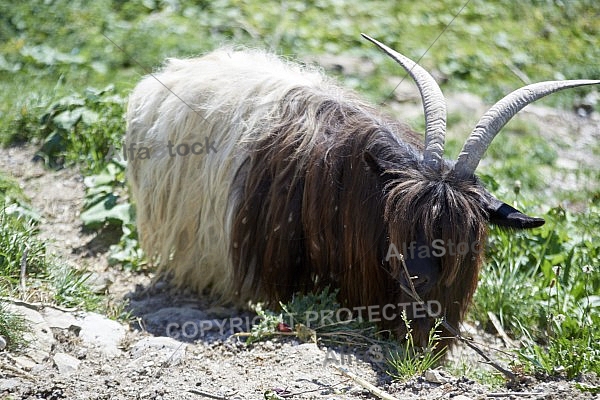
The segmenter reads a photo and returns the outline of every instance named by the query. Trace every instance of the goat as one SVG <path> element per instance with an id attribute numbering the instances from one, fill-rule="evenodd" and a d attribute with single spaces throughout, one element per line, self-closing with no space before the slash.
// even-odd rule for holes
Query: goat
<path id="1" fill-rule="evenodd" d="M 426 122 L 425 140 L 403 123 L 391 119 L 323 75 L 319 70 L 285 61 L 264 51 L 221 49 L 195 59 L 169 59 L 164 70 L 143 79 L 131 93 L 127 113 L 126 146 L 146 147 L 150 157 L 130 159 L 127 174 L 137 209 L 137 225 L 144 251 L 164 272 L 167 267 L 175 283 L 201 291 L 207 289 L 227 301 L 242 303 L 250 300 L 276 304 L 290 299 L 297 292 L 319 291 L 327 287 L 339 289 L 338 298 L 347 307 L 398 305 L 415 301 L 401 289 L 411 286 L 424 301 L 437 301 L 447 322 L 456 328 L 463 318 L 475 290 L 484 255 L 472 243 L 485 243 L 489 223 L 518 230 L 542 226 L 544 219 L 530 217 L 495 198 L 475 176 L 475 170 L 495 135 L 523 106 L 561 89 L 600 83 L 590 80 L 541 82 L 517 89 L 486 111 L 466 142 L 456 162 L 443 159 L 446 118 L 445 100 L 435 80 L 419 65 L 376 40 L 363 35 L 402 66 L 416 82 L 422 97 Z M 418 318 L 407 308 L 413 327 L 414 343 L 425 344 L 434 318 Z M 420 248 L 452 243 L 470 244 L 460 252 L 416 254 L 406 251 L 408 242 Z M 398 316 L 381 323 L 401 337 L 406 331 Z M 193 156 L 188 149 L 196 143 L 214 150 Z M 407 275 L 399 257 L 389 257 L 391 248 L 403 249 Z"/>

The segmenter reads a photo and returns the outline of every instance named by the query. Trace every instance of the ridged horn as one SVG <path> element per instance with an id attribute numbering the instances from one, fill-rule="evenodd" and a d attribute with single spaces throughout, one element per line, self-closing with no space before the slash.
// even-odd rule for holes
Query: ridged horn
<path id="1" fill-rule="evenodd" d="M 406 70 L 410 75 L 417 85 L 422 99 L 425 117 L 426 126 L 425 139 L 425 147 L 423 157 L 423 162 L 427 165 L 436 170 L 441 169 L 446 130 L 446 103 L 440 88 L 432 76 L 425 70 L 413 61 L 376 40 L 363 33 L 362 36 L 377 46 Z"/>
<path id="2" fill-rule="evenodd" d="M 500 130 L 512 117 L 529 104 L 545 96 L 564 89 L 596 84 L 600 84 L 600 80 L 567 80 L 565 81 L 549 81 L 532 84 L 516 90 L 506 96 L 491 107 L 481 118 L 465 143 L 462 149 L 454 168 L 457 173 L 468 175 L 473 175 L 483 155 L 488 148 L 494 138 Z"/>

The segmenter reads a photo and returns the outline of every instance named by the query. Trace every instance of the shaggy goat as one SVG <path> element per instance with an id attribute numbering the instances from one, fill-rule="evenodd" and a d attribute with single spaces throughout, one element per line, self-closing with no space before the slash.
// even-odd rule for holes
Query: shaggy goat
<path id="1" fill-rule="evenodd" d="M 127 114 L 126 148 L 145 148 L 147 155 L 129 160 L 128 177 L 137 207 L 137 224 L 144 251 L 162 267 L 168 266 L 176 283 L 200 290 L 207 289 L 239 304 L 248 300 L 276 303 L 290 299 L 295 292 L 318 291 L 328 286 L 339 289 L 339 300 L 347 307 L 398 305 L 415 301 L 400 289 L 411 284 L 424 301 L 438 301 L 449 325 L 458 326 L 476 288 L 482 256 L 479 245 L 485 243 L 488 223 L 516 229 L 539 227 L 545 221 L 527 216 L 494 198 L 473 174 L 484 152 L 503 125 L 526 104 L 563 88 L 600 83 L 596 81 L 543 82 L 519 89 L 498 102 L 483 116 L 466 143 L 456 162 L 442 159 L 447 111 L 443 95 L 432 77 L 418 65 L 375 40 L 367 37 L 406 69 L 418 85 L 423 100 L 426 120 L 425 142 L 405 124 L 391 120 L 314 69 L 287 62 L 265 52 L 222 49 L 196 59 L 170 59 L 162 72 L 144 78 L 131 93 Z M 419 318 L 413 324 L 416 343 L 425 343 L 433 318 Z M 414 250 L 449 244 L 467 244 L 461 252 L 443 251 L 414 254 Z M 397 318 L 384 318 L 383 325 L 402 335 L 404 324 Z M 390 257 L 390 249 L 403 250 L 410 279 L 405 273 L 399 257 Z M 193 149 L 205 149 L 201 156 Z"/>

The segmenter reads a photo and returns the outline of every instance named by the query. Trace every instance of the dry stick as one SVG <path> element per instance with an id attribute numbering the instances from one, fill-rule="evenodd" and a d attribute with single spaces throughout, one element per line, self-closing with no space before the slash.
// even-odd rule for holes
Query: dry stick
<path id="1" fill-rule="evenodd" d="M 9 302 L 17 306 L 22 306 L 36 311 L 40 311 L 44 308 L 52 308 L 64 312 L 73 312 L 79 309 L 75 307 L 68 308 L 55 305 L 48 303 L 34 302 L 29 302 L 24 300 L 18 299 L 12 297 L 0 296 L 0 301 Z"/>
<path id="2" fill-rule="evenodd" d="M 219 400 L 227 400 L 227 397 L 218 395 L 214 395 L 210 393 L 203 391 L 202 391 L 195 389 L 189 389 L 188 392 L 194 394 L 195 394 L 208 398 Z"/>
<path id="3" fill-rule="evenodd" d="M 159 369 L 155 372 L 154 377 L 154 378 L 158 378 L 162 373 L 163 369 L 168 366 L 170 361 L 173 360 L 173 359 L 176 354 L 181 348 L 186 343 L 182 342 L 181 342 L 179 346 L 173 351 L 169 358 L 159 365 Z"/>
<path id="4" fill-rule="evenodd" d="M 365 380 L 351 373 L 346 369 L 342 367 L 336 366 L 332 366 L 345 376 L 351 379 L 355 382 L 369 391 L 369 392 L 383 400 L 399 400 L 395 397 L 394 397 L 371 384 Z"/>
<path id="5" fill-rule="evenodd" d="M 284 398 L 290 398 L 299 395 L 314 392 L 323 390 L 324 388 L 331 389 L 337 386 L 347 382 L 349 380 L 345 380 L 332 385 L 321 385 L 323 386 L 315 389 L 312 389 L 299 392 L 288 393 L 282 394 L 277 393 L 277 396 Z"/>
<path id="6" fill-rule="evenodd" d="M 494 327 L 503 340 L 506 344 L 506 345 L 514 347 L 515 345 L 514 341 L 509 338 L 502 326 L 498 318 L 493 312 L 489 311 L 488 310 L 487 314 Z"/>
<path id="7" fill-rule="evenodd" d="M 26 290 L 26 264 L 27 258 L 28 248 L 26 247 L 23 252 L 20 265 L 20 290 L 23 295 L 25 294 Z"/>
<path id="8" fill-rule="evenodd" d="M 486 397 L 499 397 L 518 396 L 527 396 L 542 395 L 545 393 L 543 392 L 501 392 L 497 393 L 492 393 L 486 394 Z"/>
<path id="9" fill-rule="evenodd" d="M 514 73 L 523 83 L 527 85 L 531 83 L 531 81 L 527 75 L 520 69 L 514 64 L 511 62 L 507 62 L 503 63 L 510 69 L 510 71 Z"/>
<path id="10" fill-rule="evenodd" d="M 16 367 L 9 364 L 3 363 L 5 362 L 0 361 L 0 370 L 2 370 L 9 371 L 15 374 L 15 376 L 19 376 L 28 379 L 32 381 L 36 381 L 36 377 Z"/>
<path id="11" fill-rule="evenodd" d="M 516 381 L 516 375 L 498 364 L 489 357 L 480 349 L 459 333 L 459 331 L 452 326 L 442 317 L 441 323 L 454 337 L 464 343 L 480 355 L 485 361 L 512 381 Z M 401 254 L 400 257 L 404 272 L 411 287 L 410 292 L 402 282 L 400 282 L 400 288 L 421 306 L 425 308 L 429 316 L 433 317 L 435 315 L 428 306 L 419 296 L 416 292 L 403 257 Z"/>
<path id="12" fill-rule="evenodd" d="M 200 395 L 209 398 L 220 400 L 227 400 L 229 397 L 225 396 L 216 395 L 203 391 L 195 389 L 191 389 L 187 392 Z M 277 396 L 284 398 L 290 398 L 299 395 L 319 391 L 324 389 L 321 386 L 320 388 L 308 390 L 300 392 L 289 393 L 285 394 L 277 394 Z M 345 382 L 340 382 L 334 385 L 326 385 L 325 388 L 332 388 L 341 384 Z M 398 400 L 390 397 L 387 399 L 394 400 Z"/>

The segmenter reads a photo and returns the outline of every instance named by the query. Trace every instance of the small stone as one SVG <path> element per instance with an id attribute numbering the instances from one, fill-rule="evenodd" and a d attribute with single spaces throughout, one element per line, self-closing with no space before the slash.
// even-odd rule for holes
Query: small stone
<path id="1" fill-rule="evenodd" d="M 437 370 L 427 370 L 424 374 L 424 377 L 428 382 L 441 384 L 448 383 L 451 379 L 443 375 L 441 371 Z"/>
<path id="2" fill-rule="evenodd" d="M 162 280 L 155 283 L 154 287 L 158 292 L 162 291 L 168 287 L 168 283 L 166 281 Z"/>
<path id="3" fill-rule="evenodd" d="M 49 351 L 44 351 L 33 348 L 33 345 L 30 344 L 30 346 L 27 350 L 26 356 L 32 360 L 37 364 L 41 364 L 45 362 L 45 361 L 49 359 L 50 355 Z"/>
<path id="4" fill-rule="evenodd" d="M 472 400 L 471 398 L 464 395 L 459 395 L 452 397 L 452 400 Z"/>
<path id="5" fill-rule="evenodd" d="M 47 307 L 42 310 L 41 314 L 47 323 L 51 328 L 68 329 L 74 326 L 78 327 L 79 325 L 77 320 L 72 314 L 55 309 L 50 307 Z"/>
<path id="6" fill-rule="evenodd" d="M 26 371 L 32 371 L 38 364 L 29 357 L 25 356 L 16 356 L 14 357 L 13 357 L 17 366 L 22 369 Z"/>
<path id="7" fill-rule="evenodd" d="M 19 388 L 22 387 L 23 383 L 18 379 L 14 378 L 11 378 L 7 379 L 0 379 L 0 393 L 5 393 L 14 391 Z"/>
<path id="8" fill-rule="evenodd" d="M 86 282 L 93 293 L 100 294 L 104 294 L 108 290 L 109 286 L 113 283 L 113 279 L 106 273 L 102 274 L 96 272 L 92 272 Z"/>
<path id="9" fill-rule="evenodd" d="M 166 337 L 148 337 L 140 340 L 131 347 L 131 355 L 136 359 L 146 355 L 152 355 L 153 359 L 161 363 L 167 362 L 171 365 L 177 365 L 184 358 L 187 347 L 185 343 Z"/>
<path id="10" fill-rule="evenodd" d="M 82 340 L 85 344 L 96 346 L 107 356 L 112 357 L 119 355 L 121 351 L 119 348 L 120 343 L 125 336 L 127 330 L 122 325 L 99 314 L 93 313 L 88 313 L 84 319 L 80 322 L 81 328 L 79 335 Z"/>
<path id="11" fill-rule="evenodd" d="M 54 364 L 58 369 L 60 374 L 68 376 L 76 372 L 81 362 L 76 358 L 68 354 L 64 353 L 56 353 L 53 357 Z"/>
<path id="12" fill-rule="evenodd" d="M 202 327 L 199 322 L 206 319 L 206 313 L 197 309 L 186 307 L 168 307 L 146 314 L 142 316 L 147 331 L 154 334 L 174 337 L 176 338 L 181 335 L 187 339 L 196 339 L 199 334 Z"/>
<path id="13" fill-rule="evenodd" d="M 9 304 L 6 309 L 12 313 L 20 315 L 24 318 L 31 329 L 24 334 L 25 341 L 29 342 L 28 352 L 27 355 L 34 359 L 37 363 L 43 362 L 51 351 L 56 342 L 52 331 L 42 315 L 37 311 L 24 306 L 18 306 L 13 304 Z"/>
<path id="14" fill-rule="evenodd" d="M 6 348 L 7 344 L 7 342 L 5 338 L 1 336 L 0 337 L 0 350 L 4 350 Z"/>

